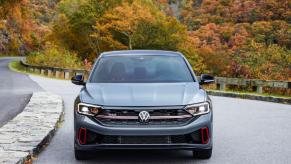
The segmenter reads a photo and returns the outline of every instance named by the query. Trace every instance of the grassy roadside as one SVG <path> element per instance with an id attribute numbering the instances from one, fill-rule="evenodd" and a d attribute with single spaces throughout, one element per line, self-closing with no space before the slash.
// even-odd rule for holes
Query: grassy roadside
<path id="1" fill-rule="evenodd" d="M 21 73 L 28 73 L 25 69 L 20 63 L 19 61 L 13 61 L 11 62 L 10 62 L 8 66 L 10 70 Z"/>

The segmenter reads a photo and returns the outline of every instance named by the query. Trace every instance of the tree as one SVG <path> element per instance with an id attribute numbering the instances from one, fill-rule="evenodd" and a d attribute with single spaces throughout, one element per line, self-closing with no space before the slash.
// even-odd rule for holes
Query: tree
<path id="1" fill-rule="evenodd" d="M 100 50 L 95 42 L 90 35 L 94 30 L 93 26 L 96 22 L 108 9 L 120 4 L 121 0 L 62 0 L 58 5 L 57 16 L 53 23 L 52 33 L 50 35 L 49 40 L 62 47 L 65 47 L 72 51 L 77 52 L 82 59 L 88 58 L 93 61 L 96 55 L 100 53 Z"/>
<path id="2" fill-rule="evenodd" d="M 177 19 L 166 15 L 150 1 L 146 3 L 143 1 L 133 1 L 132 3 L 124 2 L 122 5 L 118 6 L 112 10 L 106 12 L 96 23 L 94 27 L 95 31 L 91 36 L 95 39 L 99 46 L 102 50 L 131 49 L 150 49 L 182 51 L 187 57 L 191 59 L 190 61 L 194 69 L 200 72 L 206 67 L 202 63 L 202 59 L 195 50 L 195 42 L 196 40 L 189 37 L 186 26 L 181 24 Z"/>
<path id="3" fill-rule="evenodd" d="M 121 5 L 105 13 L 103 17 L 98 21 L 94 27 L 97 32 L 92 35 L 94 37 L 98 39 L 99 37 L 103 42 L 105 39 L 109 39 L 108 42 L 114 48 L 119 49 L 123 49 L 125 46 L 129 49 L 133 49 L 133 38 L 134 34 L 138 31 L 138 26 L 140 22 L 152 22 L 154 18 L 148 6 L 143 6 L 138 2 L 134 2 L 130 4 L 126 2 Z M 120 38 L 114 39 L 114 37 L 119 35 Z"/>

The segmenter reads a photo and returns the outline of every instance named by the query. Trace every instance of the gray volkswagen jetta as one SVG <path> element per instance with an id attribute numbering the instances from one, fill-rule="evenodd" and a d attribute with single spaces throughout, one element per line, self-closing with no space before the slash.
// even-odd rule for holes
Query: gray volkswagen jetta
<path id="1" fill-rule="evenodd" d="M 212 103 L 206 92 L 200 85 L 214 82 L 214 78 L 205 74 L 201 75 L 200 80 L 197 79 L 190 65 L 184 56 L 178 52 L 149 50 L 138 50 L 134 51 L 117 51 L 102 53 L 96 61 L 87 81 L 85 83 L 83 75 L 78 75 L 72 78 L 72 82 L 77 85 L 84 85 L 75 101 L 74 112 L 74 124 L 75 132 L 74 136 L 75 140 L 74 145 L 76 160 L 82 160 L 88 158 L 88 153 L 98 150 L 119 149 L 177 149 L 192 150 L 194 158 L 200 158 L 205 159 L 210 158 L 212 153 L 213 119 Z"/>

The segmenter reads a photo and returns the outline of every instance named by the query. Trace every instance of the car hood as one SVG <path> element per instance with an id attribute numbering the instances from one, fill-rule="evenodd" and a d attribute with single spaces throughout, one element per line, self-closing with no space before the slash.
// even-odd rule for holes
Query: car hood
<path id="1" fill-rule="evenodd" d="M 185 105 L 195 103 L 203 102 L 206 98 L 206 94 L 204 90 L 200 89 L 199 84 L 192 82 L 187 83 L 117 83 L 87 83 L 85 87 L 81 90 L 80 97 L 81 101 L 85 103 L 100 105 L 105 106 L 164 106 Z"/>

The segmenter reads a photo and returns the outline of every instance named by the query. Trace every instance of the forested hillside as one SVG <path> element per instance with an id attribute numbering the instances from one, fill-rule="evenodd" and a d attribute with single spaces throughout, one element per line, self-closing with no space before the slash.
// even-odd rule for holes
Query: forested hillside
<path id="1" fill-rule="evenodd" d="M 59 0 L 0 0 L 0 54 L 13 55 L 24 55 L 30 52 L 42 50 L 45 40 L 43 39 L 50 30 L 48 26 L 52 18 L 55 13 L 55 7 L 58 1 Z"/>
<path id="2" fill-rule="evenodd" d="M 287 0 L 59 0 L 0 0 L 0 54 L 28 55 L 28 62 L 35 64 L 68 67 L 88 67 L 101 52 L 112 50 L 133 49 L 157 49 L 182 51 L 193 65 L 193 69 L 199 73 L 205 72 L 219 76 L 267 79 L 290 80 L 291 68 L 291 1 Z"/>
<path id="3" fill-rule="evenodd" d="M 169 6 L 167 1 L 159 0 L 164 4 L 167 14 L 176 16 L 184 24 L 188 27 L 190 37 L 195 41 L 197 52 L 203 58 L 208 70 L 215 74 L 223 76 L 242 77 L 266 79 L 290 79 L 291 70 L 291 23 L 291 0 L 192 0 L 170 1 Z M 178 12 L 172 8 L 173 4 L 179 8 Z"/>

